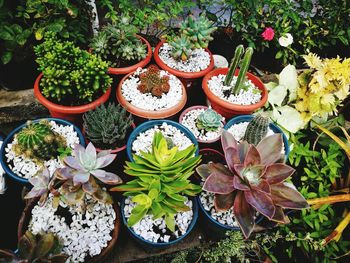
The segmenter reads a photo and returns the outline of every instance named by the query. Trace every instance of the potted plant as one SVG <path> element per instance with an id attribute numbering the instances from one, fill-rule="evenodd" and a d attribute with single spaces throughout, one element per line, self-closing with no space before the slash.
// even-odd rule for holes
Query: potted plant
<path id="1" fill-rule="evenodd" d="M 225 123 L 225 118 L 212 109 L 205 106 L 193 106 L 188 108 L 180 114 L 179 122 L 190 130 L 194 135 L 199 143 L 213 143 L 219 140 Z"/>
<path id="2" fill-rule="evenodd" d="M 69 262 L 102 262 L 104 258 L 112 249 L 118 237 L 120 223 L 118 205 L 114 204 L 112 198 L 104 188 L 108 185 L 115 185 L 122 182 L 118 176 L 102 169 L 112 163 L 116 156 L 108 151 L 97 153 L 94 145 L 90 142 L 86 149 L 80 145 L 76 145 L 73 155 L 64 158 L 65 166 L 56 170 L 54 176 L 50 180 L 48 170 L 44 168 L 38 173 L 37 177 L 29 180 L 33 187 L 25 197 L 31 200 L 26 207 L 19 222 L 18 231 L 19 240 L 28 229 L 34 234 L 45 232 L 54 234 L 61 240 L 64 252 L 69 258 Z"/>
<path id="3" fill-rule="evenodd" d="M 83 131 L 86 137 L 86 140 L 92 142 L 96 147 L 97 152 L 100 152 L 102 150 L 111 150 L 111 153 L 116 153 L 126 149 L 126 142 L 127 136 L 135 126 L 132 116 L 123 108 L 118 104 L 110 103 L 106 106 L 103 104 L 95 109 L 87 112 L 83 116 Z"/>
<path id="4" fill-rule="evenodd" d="M 220 68 L 208 73 L 203 79 L 202 84 L 202 88 L 214 110 L 215 110 L 226 118 L 230 118 L 235 115 L 245 114 L 249 114 L 265 105 L 267 99 L 268 93 L 264 85 L 259 78 L 248 72 L 247 73 L 253 52 L 252 48 L 248 47 L 245 52 L 243 59 L 241 60 L 244 50 L 244 46 L 240 45 L 236 49 L 231 64 L 229 68 Z M 237 67 L 240 62 L 240 68 L 238 71 Z"/>
<path id="5" fill-rule="evenodd" d="M 157 64 L 163 69 L 180 78 L 188 87 L 193 80 L 202 77 L 212 70 L 214 66 L 214 62 L 212 54 L 208 49 L 208 43 L 213 39 L 210 35 L 217 29 L 213 27 L 211 22 L 203 14 L 196 20 L 193 16 L 189 16 L 182 24 L 179 33 L 179 35 L 169 41 L 169 43 L 162 41 L 157 45 L 154 51 L 154 58 Z"/>
<path id="6" fill-rule="evenodd" d="M 256 115 L 243 115 L 232 118 L 225 126 L 224 129 L 231 133 L 237 141 L 245 140 L 249 141 L 255 145 L 261 140 L 265 137 L 278 133 L 282 135 L 284 148 L 284 153 L 287 159 L 290 151 L 289 144 L 288 140 L 284 132 L 276 125 L 272 122 L 266 113 L 259 113 Z"/>
<path id="7" fill-rule="evenodd" d="M 34 178 L 37 172 L 44 167 L 48 167 L 51 177 L 56 168 L 63 166 L 62 158 L 71 153 L 74 149 L 76 144 L 80 144 L 85 145 L 85 140 L 80 130 L 70 122 L 64 120 L 52 118 L 40 119 L 31 121 L 19 126 L 10 133 L 5 139 L 1 148 L 0 162 L 6 174 L 16 181 L 22 184 L 28 184 L 28 179 Z"/>
<path id="8" fill-rule="evenodd" d="M 94 108 L 107 101 L 110 94 L 110 87 L 112 80 L 107 74 L 108 64 L 95 55 L 89 53 L 74 46 L 73 42 L 67 41 L 60 41 L 54 34 L 47 34 L 43 43 L 36 46 L 35 51 L 39 68 L 42 72 L 35 81 L 34 90 L 34 95 L 50 112 L 51 116 L 66 119 L 75 122 L 79 122 L 83 113 Z"/>
<path id="9" fill-rule="evenodd" d="M 294 209 L 302 209 L 308 207 L 308 203 L 292 184 L 285 182 L 295 171 L 292 167 L 284 164 L 284 157 L 281 152 L 283 147 L 281 134 L 275 134 L 264 138 L 256 145 L 245 141 L 237 142 L 231 133 L 223 130 L 222 137 L 222 146 L 225 156 L 226 165 L 219 163 L 211 163 L 199 165 L 196 170 L 199 175 L 204 179 L 203 190 L 204 190 L 198 199 L 201 209 L 211 222 L 215 224 L 217 228 L 236 229 L 239 227 L 247 239 L 253 231 L 258 217 L 261 215 L 272 221 L 280 223 L 287 223 L 288 219 L 284 213 L 283 208 Z"/>
<path id="10" fill-rule="evenodd" d="M 193 145 L 198 146 L 198 143 L 193 134 L 187 128 L 180 124 L 176 122 L 169 120 L 156 120 L 148 121 L 136 127 L 130 135 L 127 142 L 127 156 L 129 160 L 133 161 L 134 154 L 139 155 L 143 152 L 147 152 L 151 151 L 152 147 L 152 143 L 155 133 L 159 131 L 167 138 L 170 143 L 176 146 L 181 150 L 186 148 L 193 144 Z M 198 154 L 198 150 L 197 148 L 196 154 Z"/>
<path id="11" fill-rule="evenodd" d="M 116 94 L 118 102 L 132 114 L 141 118 L 152 119 L 161 119 L 173 116 L 183 108 L 187 100 L 186 90 L 181 82 L 178 78 L 164 70 L 160 70 L 156 65 L 151 65 L 146 69 L 139 68 L 134 72 L 127 75 L 120 81 Z"/>
<path id="12" fill-rule="evenodd" d="M 92 40 L 90 46 L 92 53 L 98 55 L 106 61 L 108 61 L 110 66 L 107 73 L 118 75 L 123 74 L 127 74 L 134 71 L 139 67 L 143 68 L 149 63 L 152 57 L 152 50 L 150 45 L 146 39 L 136 34 L 138 32 L 138 28 L 130 23 L 130 18 L 124 15 L 120 20 L 120 21 L 109 24 L 102 28 L 102 29 Z"/>
<path id="13" fill-rule="evenodd" d="M 113 191 L 125 191 L 126 198 L 123 200 L 121 208 L 123 221 L 134 238 L 144 245 L 159 248 L 163 248 L 178 242 L 184 238 L 192 229 L 197 219 L 197 206 L 195 199 L 191 199 L 186 196 L 194 196 L 200 192 L 200 186 L 191 183 L 189 178 L 200 161 L 201 157 L 195 155 L 197 149 L 193 144 L 186 148 L 181 150 L 160 132 L 156 132 L 153 138 L 151 151 L 147 152 L 141 152 L 140 156 L 134 153 L 132 162 L 126 162 L 125 173 L 135 178 L 124 185 L 118 186 L 111 189 Z"/>

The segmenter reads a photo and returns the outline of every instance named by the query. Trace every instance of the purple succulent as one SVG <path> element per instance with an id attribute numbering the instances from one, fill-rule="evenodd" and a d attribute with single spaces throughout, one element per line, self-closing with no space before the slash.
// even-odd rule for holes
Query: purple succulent
<path id="1" fill-rule="evenodd" d="M 47 197 L 49 192 L 50 177 L 50 173 L 48 169 L 45 167 L 43 169 L 38 172 L 35 176 L 35 177 L 30 178 L 29 181 L 33 186 L 33 188 L 26 194 L 25 199 L 29 199 L 37 197 L 41 197 L 39 201 L 39 204 L 43 204 Z"/>
<path id="2" fill-rule="evenodd" d="M 281 162 L 284 158 L 282 152 L 283 146 L 281 134 L 276 134 L 266 137 L 256 146 L 249 144 L 245 141 L 238 143 L 229 132 L 223 131 L 221 139 L 227 165 L 211 163 L 198 166 L 197 171 L 205 180 L 203 187 L 204 190 L 215 194 L 214 205 L 217 210 L 227 210 L 233 206 L 234 216 L 246 238 L 248 238 L 252 232 L 255 224 L 255 214 L 258 212 L 266 217 L 270 220 L 282 223 L 287 222 L 282 208 L 295 209 L 302 209 L 308 207 L 307 202 L 301 194 L 297 191 L 293 185 L 283 182 L 293 174 L 295 170 L 291 167 Z"/>

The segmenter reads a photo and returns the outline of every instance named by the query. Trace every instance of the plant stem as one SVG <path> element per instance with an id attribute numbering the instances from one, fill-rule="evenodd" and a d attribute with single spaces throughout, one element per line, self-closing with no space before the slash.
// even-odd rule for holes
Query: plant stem
<path id="1" fill-rule="evenodd" d="M 235 52 L 234 57 L 233 57 L 230 65 L 229 70 L 225 78 L 224 83 L 225 86 L 229 86 L 232 81 L 233 76 L 240 60 L 242 55 L 244 51 L 244 49 L 243 45 L 239 45 L 238 47 L 237 45 Z"/>
<path id="2" fill-rule="evenodd" d="M 316 205 L 331 204 L 341 202 L 345 202 L 350 201 L 350 194 L 339 194 L 341 195 L 337 195 L 325 197 L 311 199 L 307 200 L 308 204 L 311 205 Z"/>
<path id="3" fill-rule="evenodd" d="M 349 210 L 344 218 L 330 235 L 327 236 L 324 240 L 325 240 L 325 244 L 327 244 L 331 241 L 333 240 L 338 241 L 340 238 L 344 230 L 348 225 L 350 222 L 350 212 Z"/>
<path id="4" fill-rule="evenodd" d="M 245 54 L 242 62 L 240 66 L 240 69 L 235 86 L 231 89 L 231 94 L 233 94 L 237 95 L 239 92 L 246 77 L 246 74 L 248 70 L 253 52 L 253 49 L 250 47 L 248 47 L 245 52 Z"/>

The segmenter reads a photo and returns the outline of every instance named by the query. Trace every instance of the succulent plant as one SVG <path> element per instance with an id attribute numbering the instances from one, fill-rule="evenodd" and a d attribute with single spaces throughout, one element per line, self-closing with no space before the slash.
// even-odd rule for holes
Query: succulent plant
<path id="1" fill-rule="evenodd" d="M 182 61 L 186 61 L 189 57 L 190 56 L 193 45 L 192 44 L 186 36 L 177 36 L 179 37 L 175 37 L 171 42 L 170 40 L 169 44 L 172 48 L 172 57 L 175 59 L 181 59 Z"/>
<path id="2" fill-rule="evenodd" d="M 258 144 L 266 135 L 268 130 L 269 124 L 269 117 L 263 114 L 259 113 L 250 121 L 243 137 L 243 140 L 247 141 L 249 144 L 258 145 Z"/>
<path id="3" fill-rule="evenodd" d="M 110 151 L 102 151 L 97 154 L 94 145 L 90 142 L 86 148 L 80 145 L 76 145 L 74 149 L 74 156 L 69 156 L 64 159 L 65 167 L 57 169 L 55 173 L 55 181 L 62 181 L 59 190 L 63 200 L 70 204 L 81 203 L 84 199 L 85 194 L 88 194 L 98 201 L 108 203 L 112 203 L 112 200 L 109 194 L 100 187 L 96 180 L 109 185 L 114 185 L 122 183 L 121 178 L 113 173 L 107 172 L 102 169 L 112 163 L 116 156 L 115 154 L 110 154 Z"/>
<path id="4" fill-rule="evenodd" d="M 139 76 L 140 80 L 140 84 L 138 86 L 138 90 L 142 93 L 151 93 L 153 96 L 160 97 L 164 94 L 162 93 L 168 93 L 170 89 L 169 78 L 170 77 L 165 75 L 163 76 L 160 75 L 160 71 L 158 67 L 154 65 L 152 65 L 147 68 L 145 72 L 142 72 Z"/>
<path id="5" fill-rule="evenodd" d="M 196 125 L 198 129 L 203 129 L 208 132 L 211 131 L 216 131 L 222 124 L 222 116 L 215 111 L 210 108 L 208 108 L 203 112 L 199 114 L 196 120 Z"/>
<path id="6" fill-rule="evenodd" d="M 50 123 L 46 120 L 42 120 L 39 122 L 34 123 L 29 121 L 25 127 L 15 135 L 17 142 L 14 146 L 14 151 L 18 154 L 22 154 L 26 157 L 33 160 L 41 162 L 57 157 L 58 153 L 58 148 L 66 148 L 66 142 L 65 138 L 60 135 L 52 130 Z"/>
<path id="7" fill-rule="evenodd" d="M 185 195 L 193 196 L 200 192 L 200 186 L 191 183 L 189 178 L 193 173 L 195 167 L 200 163 L 201 156 L 194 157 L 196 148 L 193 144 L 181 152 L 176 146 L 168 150 L 168 144 L 166 139 L 160 132 L 156 132 L 153 139 L 152 147 L 152 151 L 148 153 L 142 151 L 140 156 L 133 154 L 134 162 L 126 162 L 125 171 L 126 174 L 136 177 L 136 179 L 130 181 L 123 185 L 111 189 L 111 191 L 125 191 L 124 196 L 132 196 L 132 201 L 138 204 L 132 210 L 131 215 L 128 220 L 128 226 L 132 226 L 142 219 L 147 214 L 152 214 L 154 219 L 165 216 L 166 225 L 171 231 L 175 230 L 174 216 L 177 212 L 190 210 L 185 204 L 186 199 Z"/>
<path id="8" fill-rule="evenodd" d="M 212 27 L 212 22 L 206 18 L 205 14 L 203 13 L 204 14 L 200 15 L 198 19 L 195 19 L 191 14 L 181 26 L 180 30 L 181 34 L 187 36 L 194 46 L 196 48 L 207 48 L 210 41 L 214 39 L 210 35 L 218 28 L 213 26 Z"/>
<path id="9" fill-rule="evenodd" d="M 241 57 L 244 51 L 244 46 L 240 45 L 236 47 L 236 48 L 234 56 L 230 65 L 229 70 L 224 81 L 224 85 L 229 86 L 231 86 L 231 84 L 233 77 L 238 66 L 239 63 L 240 65 L 240 70 L 235 84 L 231 89 L 231 94 L 233 94 L 237 95 L 239 92 L 244 86 L 243 84 L 246 79 L 246 74 L 248 70 L 253 52 L 253 48 L 249 47 L 246 48 L 243 59 L 241 61 Z"/>
<path id="10" fill-rule="evenodd" d="M 116 67 L 120 66 L 123 61 L 132 61 L 134 60 L 139 61 L 143 59 L 147 56 L 147 46 L 137 37 L 136 33 L 139 31 L 138 28 L 131 24 L 127 16 L 123 16 L 119 21 L 113 24 L 109 24 L 104 27 L 92 40 L 90 46 L 95 54 L 99 55 L 105 60 L 109 61 L 111 66 Z"/>
<path id="11" fill-rule="evenodd" d="M 39 204 L 43 205 L 46 200 L 48 196 L 50 187 L 49 188 L 50 180 L 50 174 L 49 170 L 45 167 L 39 171 L 36 175 L 28 180 L 31 185 L 33 186 L 31 190 L 27 193 L 24 199 L 29 199 L 37 197 L 40 197 Z"/>
<path id="12" fill-rule="evenodd" d="M 103 104 L 95 109 L 85 113 L 83 116 L 83 126 L 85 130 L 86 134 L 86 138 L 93 143 L 98 147 L 102 149 L 110 149 L 120 145 L 125 138 L 128 130 L 133 122 L 132 115 L 125 110 L 121 105 L 117 105 L 113 103 L 109 103 L 107 107 Z"/>
<path id="13" fill-rule="evenodd" d="M 283 147 L 281 134 L 276 134 L 266 137 L 256 146 L 243 141 L 238 144 L 232 135 L 228 131 L 223 131 L 222 136 L 222 146 L 224 151 L 227 166 L 219 163 L 214 163 L 204 164 L 197 167 L 197 171 L 205 180 L 203 187 L 204 190 L 215 194 L 214 203 L 216 211 L 225 211 L 233 207 L 233 214 L 241 229 L 245 237 L 248 238 L 252 232 L 255 225 L 255 216 L 257 211 L 266 217 L 270 220 L 281 223 L 288 222 L 282 208 L 295 209 L 302 209 L 308 207 L 308 204 L 304 198 L 296 189 L 292 184 L 284 182 L 296 171 L 291 167 L 281 162 L 281 152 Z"/>
<path id="14" fill-rule="evenodd" d="M 108 67 L 108 63 L 103 61 L 98 57 L 85 51 L 75 46 L 73 42 L 67 41 L 60 41 L 54 34 L 48 33 L 45 37 L 44 42 L 34 47 L 37 57 L 36 61 L 39 65 L 39 69 L 42 71 L 43 75 L 40 81 L 40 90 L 45 97 L 56 102 L 69 106 L 88 103 L 95 99 L 103 93 L 110 87 L 112 80 L 107 74 Z"/>
<path id="15" fill-rule="evenodd" d="M 68 259 L 67 255 L 62 253 L 62 246 L 59 241 L 58 237 L 51 233 L 47 233 L 40 235 L 34 235 L 31 231 L 26 231 L 24 235 L 20 239 L 18 243 L 18 252 L 16 255 L 14 252 L 6 250 L 0 250 L 0 262 L 23 262 L 48 263 L 64 263 Z"/>

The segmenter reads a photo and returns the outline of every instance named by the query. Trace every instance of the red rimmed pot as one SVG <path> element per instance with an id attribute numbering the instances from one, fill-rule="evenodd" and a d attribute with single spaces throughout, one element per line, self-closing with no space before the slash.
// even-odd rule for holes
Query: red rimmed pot
<path id="1" fill-rule="evenodd" d="M 181 114 L 179 118 L 179 123 L 184 125 L 185 126 L 183 123 L 183 119 L 185 115 L 191 111 L 201 109 L 208 109 L 208 107 L 207 106 L 199 105 L 194 105 L 196 106 L 192 106 L 184 110 Z M 197 141 L 199 142 L 199 146 L 202 150 L 202 148 L 208 149 L 205 147 L 208 147 L 208 144 L 215 144 L 220 140 L 221 136 L 220 136 L 215 139 L 209 140 L 202 140 L 196 137 Z M 226 123 L 226 121 L 224 120 L 222 120 L 224 126 Z M 188 128 L 191 130 L 188 126 L 187 128 Z M 223 127 L 222 130 L 224 129 Z M 216 146 L 215 148 L 217 148 Z"/>
<path id="2" fill-rule="evenodd" d="M 206 47 L 205 51 L 209 53 L 210 57 L 210 63 L 208 67 L 204 70 L 197 72 L 183 72 L 172 68 L 165 64 L 159 56 L 159 51 L 161 47 L 165 42 L 161 41 L 156 47 L 154 51 L 154 57 L 155 61 L 159 67 L 178 77 L 184 84 L 186 88 L 191 86 L 194 80 L 201 78 L 213 70 L 214 66 L 214 61 L 212 53 Z"/>
<path id="3" fill-rule="evenodd" d="M 137 36 L 147 47 L 147 55 L 144 59 L 137 63 L 133 65 L 126 67 L 116 68 L 110 67 L 108 68 L 108 72 L 109 74 L 118 75 L 124 75 L 134 71 L 138 68 L 140 67 L 142 68 L 146 66 L 151 61 L 152 57 L 152 49 L 150 44 L 146 39 L 141 36 L 137 35 Z"/>
<path id="4" fill-rule="evenodd" d="M 89 259 L 84 262 L 91 263 L 96 263 L 103 262 L 112 251 L 118 239 L 120 231 L 120 225 L 121 219 L 119 206 L 117 204 L 113 204 L 113 208 L 116 214 L 115 222 L 114 227 L 112 234 L 112 238 L 108 243 L 107 247 L 103 248 L 103 249 L 100 254 L 95 256 L 90 259 Z M 18 241 L 22 237 L 27 229 L 30 222 L 32 210 L 38 202 L 40 198 L 36 198 L 29 200 L 26 204 L 19 221 L 17 233 Z"/>
<path id="5" fill-rule="evenodd" d="M 231 103 L 226 101 L 212 93 L 208 86 L 208 82 L 212 77 L 217 76 L 221 74 L 226 75 L 228 71 L 228 68 L 220 68 L 216 69 L 209 73 L 203 78 L 202 85 L 203 90 L 207 97 L 213 109 L 219 113 L 227 119 L 228 119 L 236 115 L 249 114 L 253 113 L 256 110 L 264 106 L 268 98 L 268 92 L 263 83 L 259 78 L 248 72 L 246 76 L 257 88 L 261 90 L 262 94 L 261 100 L 257 103 L 249 105 L 240 105 Z M 239 72 L 238 68 L 235 72 L 235 76 L 237 76 Z"/>
<path id="6" fill-rule="evenodd" d="M 115 154 L 121 152 L 125 150 L 127 146 L 126 144 L 128 136 L 126 136 L 125 144 L 123 146 L 114 148 L 115 149 L 101 149 L 96 147 L 96 150 L 98 153 L 104 150 L 111 150 L 111 152 L 109 153 Z M 82 130 L 82 132 L 85 138 L 86 145 L 90 142 L 87 138 L 86 136 L 86 132 L 84 127 Z M 132 130 L 131 131 L 128 135 L 130 135 L 130 134 L 136 127 L 135 123 L 133 122 L 131 125 Z"/>
<path id="7" fill-rule="evenodd" d="M 182 85 L 182 97 L 180 101 L 175 105 L 169 108 L 162 110 L 145 110 L 138 107 L 132 104 L 126 100 L 122 94 L 122 86 L 125 80 L 129 78 L 135 72 L 132 72 L 127 75 L 123 77 L 123 78 L 119 83 L 116 92 L 116 96 L 119 103 L 120 104 L 129 112 L 134 115 L 140 118 L 144 121 L 144 119 L 150 119 L 148 120 L 157 119 L 163 119 L 171 117 L 175 115 L 182 110 L 182 109 L 185 105 L 187 101 L 187 95 L 186 90 L 183 84 Z"/>
<path id="8" fill-rule="evenodd" d="M 58 118 L 67 120 L 72 122 L 78 125 L 81 125 L 82 117 L 83 114 L 88 111 L 94 109 L 107 101 L 109 97 L 111 92 L 111 88 L 108 89 L 104 94 L 94 101 L 90 103 L 84 105 L 76 106 L 66 106 L 57 104 L 50 101 L 43 96 L 39 87 L 40 81 L 43 75 L 44 74 L 40 73 L 35 82 L 34 87 L 34 95 L 39 102 L 49 110 L 50 114 L 53 118 Z"/>

